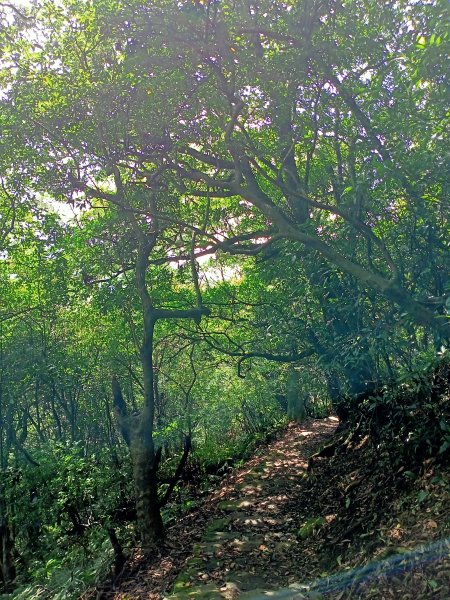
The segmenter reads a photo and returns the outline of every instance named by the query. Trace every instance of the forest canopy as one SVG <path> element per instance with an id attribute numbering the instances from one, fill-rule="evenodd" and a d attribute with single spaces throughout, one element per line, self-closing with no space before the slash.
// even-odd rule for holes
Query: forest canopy
<path id="1" fill-rule="evenodd" d="M 92 547 L 125 536 L 124 514 L 137 521 L 136 532 L 144 548 L 151 549 L 163 539 L 169 503 L 190 453 L 200 465 L 217 464 L 244 454 L 249 444 L 289 419 L 323 415 L 332 409 L 345 423 L 356 402 L 387 385 L 403 382 L 445 353 L 450 333 L 450 231 L 448 117 L 449 49 L 447 1 L 301 0 L 185 0 L 126 0 L 36 0 L 27 4 L 0 2 L 0 466 L 3 476 L 0 486 L 0 584 L 9 589 L 16 578 L 49 578 L 62 563 L 41 567 L 48 548 L 64 547 L 70 534 L 89 537 Z"/>

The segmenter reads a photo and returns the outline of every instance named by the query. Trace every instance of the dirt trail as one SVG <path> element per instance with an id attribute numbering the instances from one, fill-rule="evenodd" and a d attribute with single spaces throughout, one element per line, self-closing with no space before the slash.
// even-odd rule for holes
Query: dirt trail
<path id="1" fill-rule="evenodd" d="M 335 418 L 311 420 L 299 426 L 290 426 L 282 437 L 263 449 L 242 468 L 225 479 L 221 488 L 205 500 L 202 507 L 169 530 L 164 554 L 148 564 L 138 562 L 135 569 L 116 591 L 105 589 L 99 598 L 120 600 L 159 600 L 163 599 L 178 600 L 193 598 L 208 600 L 243 598 L 260 590 L 281 589 L 307 577 L 315 556 L 302 552 L 302 526 L 307 531 L 314 528 L 317 515 L 310 514 L 307 502 L 299 507 L 298 498 L 308 484 L 306 473 L 308 458 L 334 433 L 337 423 Z"/>
<path id="2" fill-rule="evenodd" d="M 176 580 L 173 595 L 167 596 L 172 600 L 181 600 L 185 598 L 227 598 L 248 591 L 254 593 L 258 590 L 278 589 L 298 581 L 302 541 L 298 534 L 299 528 L 303 523 L 297 502 L 300 488 L 304 486 L 308 458 L 335 429 L 336 421 L 328 419 L 321 421 L 310 422 L 307 426 L 290 428 L 284 437 L 270 446 L 264 456 L 251 460 L 213 500 L 217 503 L 216 515 L 208 524 L 201 542 L 195 545 L 184 570 Z M 303 521 L 314 520 L 318 516 L 309 514 L 306 505 L 303 509 Z"/>
<path id="3" fill-rule="evenodd" d="M 114 586 L 108 585 L 85 597 L 85 600 L 257 600 L 271 598 L 279 600 L 348 600 L 385 600 L 389 598 L 407 600 L 450 600 L 450 468 L 431 462 L 422 466 L 421 475 L 411 479 L 411 472 L 392 472 L 364 440 L 330 458 L 316 460 L 312 472 L 306 473 L 308 458 L 330 439 L 337 425 L 336 420 L 329 418 L 289 427 L 277 440 L 260 449 L 246 465 L 223 479 L 219 489 L 202 499 L 197 509 L 176 519 L 176 524 L 169 528 L 165 546 L 158 555 L 146 560 L 136 552 L 127 566 L 126 576 Z"/>

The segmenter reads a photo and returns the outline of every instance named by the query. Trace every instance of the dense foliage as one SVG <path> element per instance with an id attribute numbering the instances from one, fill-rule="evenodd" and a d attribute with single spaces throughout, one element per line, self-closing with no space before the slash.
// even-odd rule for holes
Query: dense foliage
<path id="1" fill-rule="evenodd" d="M 333 407 L 339 417 L 371 433 L 379 452 L 391 437 L 401 441 L 408 462 L 449 451 L 448 391 L 422 392 L 431 375 L 419 375 L 446 352 L 450 326 L 448 130 L 448 10 L 446 0 L 377 2 L 372 0 L 202 1 L 36 0 L 28 6 L 0 3 L 0 126 L 0 562 L 0 586 L 9 591 L 21 585 L 46 585 L 68 598 L 108 571 L 114 559 L 119 570 L 124 551 L 138 538 L 146 551 L 163 540 L 165 524 L 192 505 L 212 475 L 243 456 L 288 418 L 322 417 Z"/>

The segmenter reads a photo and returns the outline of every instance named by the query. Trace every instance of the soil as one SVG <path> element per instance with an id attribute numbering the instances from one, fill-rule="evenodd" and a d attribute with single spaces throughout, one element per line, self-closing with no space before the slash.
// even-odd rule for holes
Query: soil
<path id="1" fill-rule="evenodd" d="M 260 598 L 311 599 L 433 599 L 448 600 L 450 596 L 450 470 L 430 461 L 415 473 L 390 467 L 388 457 L 380 456 L 363 440 L 327 458 L 315 458 L 308 471 L 308 459 L 320 448 L 332 441 L 338 420 L 331 417 L 289 426 L 278 439 L 264 447 L 243 467 L 224 477 L 218 489 L 203 499 L 200 505 L 168 529 L 166 543 L 158 555 L 145 559 L 136 549 L 120 579 L 99 588 L 88 597 L 107 600 L 254 599 Z"/>

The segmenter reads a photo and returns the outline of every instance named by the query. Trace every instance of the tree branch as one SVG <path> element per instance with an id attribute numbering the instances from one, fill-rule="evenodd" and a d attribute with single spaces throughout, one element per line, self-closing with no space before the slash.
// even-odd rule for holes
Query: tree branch
<path id="1" fill-rule="evenodd" d="M 160 508 L 162 508 L 166 505 L 170 498 L 176 485 L 182 474 L 186 464 L 192 446 L 191 442 L 191 438 L 188 434 L 185 438 L 183 454 L 178 465 L 174 475 L 169 484 L 169 486 L 159 504 Z"/>

